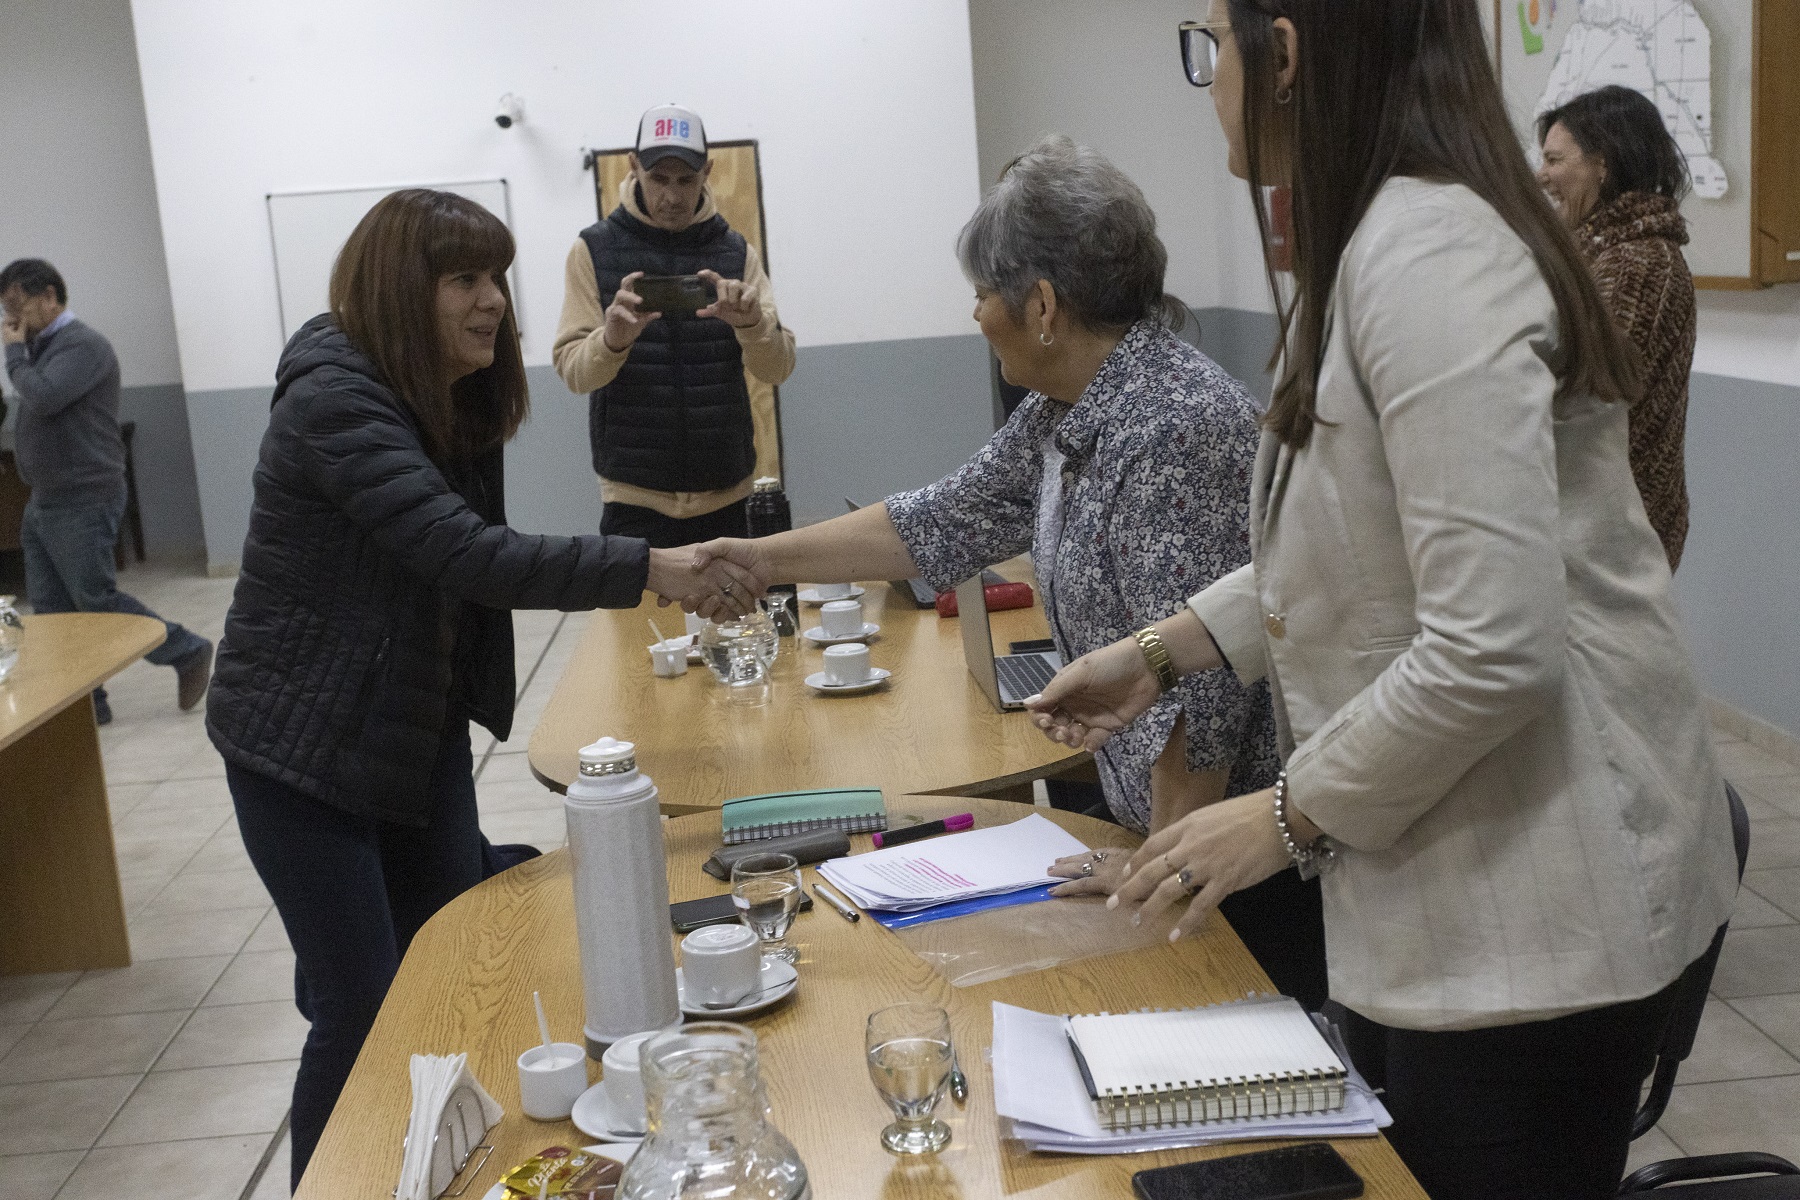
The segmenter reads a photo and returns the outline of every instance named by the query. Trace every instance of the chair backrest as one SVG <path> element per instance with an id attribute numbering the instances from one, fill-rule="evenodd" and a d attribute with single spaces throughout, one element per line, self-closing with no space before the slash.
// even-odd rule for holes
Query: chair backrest
<path id="1" fill-rule="evenodd" d="M 1668 1160 L 1645 1165 L 1622 1182 L 1617 1194 L 1621 1196 L 1649 1193 L 1668 1184 L 1689 1184 L 1666 1193 L 1668 1200 L 1704 1197 L 1708 1200 L 1764 1200 L 1800 1196 L 1800 1167 L 1774 1155 L 1758 1152 L 1738 1152 Z M 1756 1174 L 1749 1178 L 1720 1178 Z M 1714 1182 L 1691 1183 L 1702 1179 Z"/>
<path id="2" fill-rule="evenodd" d="M 1636 1138 L 1649 1131 L 1659 1121 L 1671 1095 L 1679 1065 L 1691 1053 L 1704 1012 L 1710 985 L 1728 931 L 1729 921 L 1718 928 L 1707 951 L 1688 966 L 1677 981 L 1674 1002 L 1659 1048 L 1651 1087 L 1634 1119 L 1632 1136 Z M 1740 882 L 1745 868 L 1749 844 L 1749 822 L 1746 808 L 1734 787 L 1726 781 L 1725 791 L 1730 813 Z"/>

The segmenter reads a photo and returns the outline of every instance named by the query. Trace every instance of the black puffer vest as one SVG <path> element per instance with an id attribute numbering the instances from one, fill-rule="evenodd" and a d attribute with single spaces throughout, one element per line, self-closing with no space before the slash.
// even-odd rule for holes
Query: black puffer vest
<path id="1" fill-rule="evenodd" d="M 752 420 L 740 346 L 730 324 L 720 319 L 667 316 L 645 326 L 616 377 L 590 397 L 590 435 L 594 470 L 605 479 L 659 491 L 708 491 L 734 486 L 753 472 L 755 461 Z M 619 206 L 604 221 L 581 231 L 592 257 L 602 306 L 609 306 L 625 275 L 637 270 L 654 275 L 693 274 L 708 268 L 727 278 L 742 279 L 747 253 L 745 240 L 718 215 L 674 233 L 644 223 Z"/>

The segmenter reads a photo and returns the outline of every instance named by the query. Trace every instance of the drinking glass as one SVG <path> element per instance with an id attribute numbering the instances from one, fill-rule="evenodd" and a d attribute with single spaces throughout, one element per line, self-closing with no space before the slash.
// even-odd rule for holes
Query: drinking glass
<path id="1" fill-rule="evenodd" d="M 707 622 L 702 628 L 699 642 L 703 658 L 714 676 L 729 687 L 728 699 L 734 704 L 755 705 L 766 704 L 769 698 L 768 674 L 780 644 L 768 612 L 759 607 L 750 613 L 720 622 Z"/>
<path id="2" fill-rule="evenodd" d="M 791 963 L 798 959 L 798 950 L 787 944 L 786 935 L 796 916 L 802 899 L 800 870 L 796 859 L 790 854 L 770 852 L 746 856 L 732 868 L 732 896 L 742 921 L 756 933 L 762 944 L 763 956 Z"/>
<path id="3" fill-rule="evenodd" d="M 954 1058 L 947 1015 L 943 1009 L 925 1004 L 909 1003 L 878 1010 L 868 1018 L 865 1043 L 870 1076 L 875 1087 L 898 1118 L 881 1132 L 882 1145 L 895 1154 L 921 1154 L 939 1151 L 951 1141 L 951 1128 L 931 1117 L 946 1087 Z"/>

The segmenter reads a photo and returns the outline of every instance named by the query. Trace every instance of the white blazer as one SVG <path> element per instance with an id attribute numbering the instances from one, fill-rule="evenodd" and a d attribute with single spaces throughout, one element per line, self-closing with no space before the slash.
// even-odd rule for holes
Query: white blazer
<path id="1" fill-rule="evenodd" d="M 1559 315 L 1534 259 L 1494 209 L 1465 187 L 1397 178 L 1386 183 L 1346 247 L 1333 293 L 1312 438 L 1296 453 L 1265 433 L 1252 482 L 1252 562 L 1190 600 L 1240 678 L 1271 680 L 1293 802 L 1340 846 L 1340 864 L 1323 881 L 1331 995 L 1367 1018 L 1399 1028 L 1449 1030 L 1526 1022 L 1647 996 L 1673 981 L 1729 915 L 1737 878 L 1723 785 L 1671 597 L 1671 575 L 1627 465 L 1627 406 L 1582 395 L 1555 397 Z"/>

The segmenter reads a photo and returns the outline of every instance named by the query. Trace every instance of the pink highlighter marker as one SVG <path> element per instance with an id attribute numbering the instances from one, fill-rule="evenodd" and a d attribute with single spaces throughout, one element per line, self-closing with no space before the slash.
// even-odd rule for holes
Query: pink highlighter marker
<path id="1" fill-rule="evenodd" d="M 876 848 L 886 848 L 945 833 L 966 830 L 974 826 L 973 814 L 965 813 L 952 816 L 945 819 L 873 834 L 873 843 Z"/>

